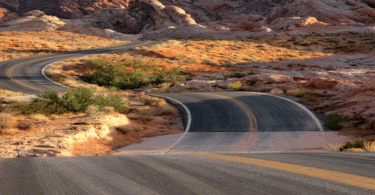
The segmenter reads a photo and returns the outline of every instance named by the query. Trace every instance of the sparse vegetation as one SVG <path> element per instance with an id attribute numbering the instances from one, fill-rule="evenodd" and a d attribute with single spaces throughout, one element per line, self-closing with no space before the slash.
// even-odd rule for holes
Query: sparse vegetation
<path id="1" fill-rule="evenodd" d="M 5 114 L 1 113 L 0 120 L 0 129 L 6 129 L 10 128 L 10 126 L 8 122 L 9 118 L 9 116 L 7 115 L 3 115 Z"/>
<path id="2" fill-rule="evenodd" d="M 228 88 L 237 90 L 241 88 L 242 87 L 242 83 L 239 81 L 235 81 L 237 82 L 230 83 L 228 86 Z"/>
<path id="3" fill-rule="evenodd" d="M 94 60 L 87 60 L 92 69 L 93 73 L 87 73 L 81 77 L 84 81 L 99 85 L 100 86 L 111 87 L 113 86 L 119 89 L 133 89 L 142 87 L 150 85 L 159 85 L 163 83 L 171 83 L 175 84 L 183 80 L 183 77 L 178 75 L 180 71 L 180 67 L 175 67 L 168 71 L 165 67 L 161 69 L 154 65 L 148 63 L 144 63 L 140 61 L 129 61 L 122 63 L 112 64 L 105 58 Z"/>
<path id="4" fill-rule="evenodd" d="M 339 130 L 343 127 L 340 123 L 340 122 L 344 121 L 344 117 L 338 115 L 334 112 L 330 114 L 325 118 L 325 122 L 323 126 L 324 127 L 326 127 L 333 130 Z"/>
<path id="5" fill-rule="evenodd" d="M 144 96 L 143 99 L 143 100 L 145 103 L 145 105 L 150 106 L 162 106 L 167 105 L 166 101 L 165 100 L 161 98 L 148 96 Z"/>
<path id="6" fill-rule="evenodd" d="M 374 152 L 375 150 L 375 142 L 371 142 L 359 139 L 355 141 L 350 141 L 346 143 L 338 149 L 341 151 L 357 151 L 358 149 L 364 151 L 370 151 Z"/>
<path id="7" fill-rule="evenodd" d="M 85 113 L 90 105 L 96 105 L 100 109 L 107 106 L 112 106 L 117 111 L 123 111 L 129 109 L 125 101 L 121 97 L 112 95 L 105 96 L 105 95 L 100 93 L 95 96 L 92 89 L 84 88 L 75 88 L 73 89 L 67 89 L 62 97 L 59 97 L 58 91 L 53 91 L 47 90 L 39 94 L 38 93 L 38 98 L 34 99 L 29 103 L 20 104 L 17 108 L 22 114 L 28 115 L 37 113 L 42 114 L 48 115 L 55 114 L 60 114 L 72 112 L 73 113 Z"/>
<path id="8" fill-rule="evenodd" d="M 21 130 L 30 130 L 34 125 L 34 123 L 28 122 L 27 121 L 25 122 L 19 123 L 17 126 L 18 129 Z"/>
<path id="9" fill-rule="evenodd" d="M 109 41 L 105 38 L 101 38 L 94 36 L 90 36 L 68 32 L 60 31 L 52 31 L 43 30 L 39 31 L 32 32 L 26 31 L 13 31 L 1 32 L 0 35 L 1 39 L 0 44 L 0 61 L 19 58 L 39 55 L 43 55 L 58 52 L 72 51 L 85 49 L 89 49 L 108 46 L 121 44 L 125 44 L 125 41 L 117 41 L 115 40 Z M 74 46 L 71 45 L 71 40 L 74 36 Z"/>
<path id="10" fill-rule="evenodd" d="M 168 115 L 175 115 L 179 113 L 179 112 L 175 107 L 167 105 L 165 105 L 160 107 L 159 107 L 156 112 L 155 115 L 159 116 Z"/>

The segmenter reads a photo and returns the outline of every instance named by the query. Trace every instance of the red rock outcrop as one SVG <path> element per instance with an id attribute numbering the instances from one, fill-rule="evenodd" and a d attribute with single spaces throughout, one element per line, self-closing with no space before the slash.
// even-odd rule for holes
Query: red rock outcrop
<path id="1" fill-rule="evenodd" d="M 0 8 L 0 25 L 1 25 L 11 20 L 17 19 L 19 17 L 17 13 L 11 12 L 8 10 L 4 8 Z"/>

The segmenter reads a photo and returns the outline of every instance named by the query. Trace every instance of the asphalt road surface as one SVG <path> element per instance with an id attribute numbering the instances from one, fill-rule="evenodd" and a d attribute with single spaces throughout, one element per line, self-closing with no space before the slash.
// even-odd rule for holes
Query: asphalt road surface
<path id="1" fill-rule="evenodd" d="M 375 194 L 375 174 L 374 170 L 375 158 L 374 153 L 299 153 L 279 154 L 238 154 L 224 155 L 210 154 L 186 155 L 122 156 L 90 157 L 31 158 L 15 159 L 0 159 L 0 194 L 108 194 L 279 194 L 315 194 Z"/>
<path id="2" fill-rule="evenodd" d="M 322 132 L 321 120 L 305 107 L 285 98 L 266 94 L 242 92 L 217 92 L 213 93 L 165 94 L 158 94 L 176 104 L 184 114 L 186 132 L 167 149 L 185 151 L 183 154 L 140 155 L 124 155 L 93 157 L 24 158 L 12 159 L 0 159 L 0 194 L 195 194 L 375 194 L 374 153 L 272 153 L 250 154 L 246 150 L 242 153 L 225 153 L 229 145 L 235 149 L 248 140 L 242 138 L 247 133 L 255 133 L 256 137 L 269 136 L 273 133 L 296 132 L 296 138 L 305 132 Z M 42 70 L 46 65 L 61 60 L 93 54 L 104 53 L 135 46 L 157 44 L 161 42 L 133 42 L 126 45 L 28 58 L 0 62 L 0 81 L 7 90 L 18 91 L 28 94 L 34 94 L 44 89 L 63 90 L 61 86 L 43 76 Z M 202 148 L 210 148 L 204 152 L 196 152 Z M 272 142 L 281 142 L 280 137 Z"/>

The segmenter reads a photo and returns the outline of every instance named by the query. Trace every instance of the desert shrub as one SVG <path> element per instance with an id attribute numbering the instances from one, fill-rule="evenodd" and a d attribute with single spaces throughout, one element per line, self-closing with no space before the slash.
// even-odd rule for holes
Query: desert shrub
<path id="1" fill-rule="evenodd" d="M 346 143 L 338 149 L 341 151 L 342 151 L 352 148 L 356 148 L 365 149 L 365 141 L 363 140 L 359 139 L 355 141 L 353 142 L 354 141 L 350 141 Z"/>
<path id="2" fill-rule="evenodd" d="M 91 89 L 79 87 L 80 88 L 66 89 L 65 94 L 61 98 L 58 96 L 58 92 L 54 91 L 47 90 L 38 94 L 38 98 L 33 99 L 30 103 L 21 103 L 17 108 L 21 114 L 29 115 L 37 113 L 42 114 L 49 115 L 53 114 L 74 113 L 85 113 L 91 105 L 97 106 L 99 110 L 104 107 L 109 106 L 113 107 L 117 111 L 123 111 L 129 109 L 122 97 L 118 96 L 111 95 L 105 96 L 101 94 L 94 95 L 94 91 Z"/>
<path id="3" fill-rule="evenodd" d="M 238 72 L 234 72 L 236 73 L 233 73 L 227 76 L 230 78 L 241 78 L 246 76 L 246 73 Z"/>
<path id="4" fill-rule="evenodd" d="M 231 83 L 228 85 L 228 88 L 232 89 L 236 89 L 237 90 L 241 88 L 242 87 L 242 83 L 239 81 Z"/>
<path id="5" fill-rule="evenodd" d="M 35 113 L 39 113 L 47 115 L 54 114 L 62 114 L 67 112 L 65 108 L 61 105 L 56 103 L 50 103 L 50 104 L 46 101 L 39 99 L 35 99 L 28 103 L 22 103 L 17 106 L 17 110 L 21 112 L 19 113 L 26 115 L 30 115 Z"/>
<path id="6" fill-rule="evenodd" d="M 124 99 L 120 96 L 112 95 L 111 94 L 106 96 L 103 94 L 97 94 L 93 100 L 93 104 L 99 107 L 97 108 L 100 110 L 101 110 L 106 107 L 113 107 L 114 110 L 120 112 L 129 109 L 129 108 L 127 105 L 126 106 L 127 102 L 123 100 Z"/>
<path id="7" fill-rule="evenodd" d="M 340 125 L 340 121 L 341 123 L 344 119 L 344 117 L 337 115 L 335 112 L 330 114 L 325 118 L 325 122 L 323 126 L 333 130 L 340 130 L 342 127 L 342 125 Z"/>
<path id="8" fill-rule="evenodd" d="M 94 103 L 93 99 L 94 95 L 92 90 L 91 89 L 79 87 L 80 88 L 67 89 L 66 88 L 65 93 L 62 98 L 63 106 L 68 112 L 78 113 L 80 112 L 81 113 L 86 112 L 87 108 Z"/>
<path id="9" fill-rule="evenodd" d="M 183 77 L 178 75 L 180 71 L 180 67 L 175 67 L 169 71 L 165 68 L 161 69 L 154 65 L 148 63 L 144 63 L 139 61 L 129 61 L 115 64 L 111 64 L 107 59 L 104 58 L 96 60 L 89 60 L 88 62 L 92 69 L 93 73 L 87 73 L 81 77 L 84 81 L 88 82 L 102 86 L 109 87 L 115 87 L 119 89 L 133 89 L 142 87 L 150 85 L 158 85 L 164 83 L 176 83 L 183 80 Z"/>
<path id="10" fill-rule="evenodd" d="M 23 130 L 29 130 L 35 125 L 33 123 L 29 122 L 24 122 L 17 125 L 17 127 L 18 129 Z"/>

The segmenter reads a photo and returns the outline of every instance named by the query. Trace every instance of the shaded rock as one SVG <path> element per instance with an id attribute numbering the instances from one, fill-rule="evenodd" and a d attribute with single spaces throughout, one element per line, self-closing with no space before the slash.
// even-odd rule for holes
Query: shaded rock
<path id="1" fill-rule="evenodd" d="M 106 38 L 112 38 L 112 36 L 105 32 L 105 31 L 98 28 L 93 27 L 89 28 L 85 28 L 78 24 L 70 23 L 68 23 L 56 29 L 58 30 L 76 33 L 83 34 L 91 36 L 96 36 Z"/>
<path id="2" fill-rule="evenodd" d="M 11 20 L 13 20 L 19 18 L 18 14 L 10 11 L 8 9 L 2 8 L 0 6 L 0 27 L 5 27 L 6 25 L 3 26 L 1 25 Z"/>
<path id="3" fill-rule="evenodd" d="M 305 83 L 303 83 L 303 86 L 307 87 L 305 88 L 310 88 L 323 89 L 332 90 L 338 83 L 338 81 L 334 80 L 327 79 L 323 78 L 313 78 L 311 79 Z"/>
<path id="4" fill-rule="evenodd" d="M 31 10 L 33 11 L 26 12 L 21 15 L 24 17 L 31 16 L 40 17 L 46 15 L 43 11 L 37 10 Z"/>

